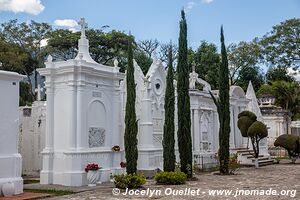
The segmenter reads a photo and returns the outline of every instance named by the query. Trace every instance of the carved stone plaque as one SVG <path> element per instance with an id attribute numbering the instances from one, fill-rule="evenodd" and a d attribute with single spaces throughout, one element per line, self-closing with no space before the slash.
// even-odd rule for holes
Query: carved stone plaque
<path id="1" fill-rule="evenodd" d="M 104 128 L 96 127 L 90 127 L 89 130 L 89 146 L 90 148 L 99 147 L 103 147 L 105 143 L 105 130 Z"/>

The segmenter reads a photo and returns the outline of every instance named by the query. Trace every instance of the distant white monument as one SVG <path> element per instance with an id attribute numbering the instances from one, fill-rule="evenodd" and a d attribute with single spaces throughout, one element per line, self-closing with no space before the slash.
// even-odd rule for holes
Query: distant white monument
<path id="1" fill-rule="evenodd" d="M 21 176 L 22 157 L 18 152 L 18 142 L 19 138 L 18 134 L 19 122 L 19 81 L 25 77 L 13 72 L 9 72 L 0 70 L 0 91 L 1 95 L 0 102 L 0 110 L 1 114 L 0 121 L 0 197 L 5 187 L 6 188 L 8 183 L 10 185 L 7 187 L 13 187 L 14 194 L 19 194 L 23 192 L 23 180 Z"/>

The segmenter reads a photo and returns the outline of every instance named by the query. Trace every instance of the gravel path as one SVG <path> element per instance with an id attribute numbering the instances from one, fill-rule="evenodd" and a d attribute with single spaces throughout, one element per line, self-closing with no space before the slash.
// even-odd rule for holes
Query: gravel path
<path id="1" fill-rule="evenodd" d="M 112 192 L 117 193 L 120 191 L 111 187 L 105 187 L 92 191 L 88 191 L 67 196 L 47 198 L 47 200 L 58 200 L 62 199 L 73 200 L 100 200 L 135 199 L 139 200 L 144 199 L 173 200 L 178 199 L 203 199 L 207 200 L 214 199 L 235 199 L 239 200 L 258 199 L 267 200 L 288 199 L 300 199 L 300 163 L 296 164 L 281 164 L 265 166 L 258 169 L 250 168 L 243 168 L 239 170 L 237 175 L 225 176 L 216 175 L 209 173 L 197 175 L 198 181 L 189 181 L 186 185 L 170 186 L 165 186 L 155 185 L 155 182 L 151 181 L 145 186 L 146 190 L 142 191 L 138 190 L 133 192 L 141 195 L 123 195 L 124 191 L 117 195 L 113 195 Z M 227 190 L 226 192 L 232 191 L 230 195 L 212 195 L 213 190 Z M 268 195 L 273 192 L 273 193 L 283 193 L 275 195 Z M 241 194 L 244 193 L 244 195 L 236 195 L 237 192 Z M 258 195 L 263 193 L 268 194 L 266 195 Z M 154 192 L 154 196 L 150 194 Z M 177 193 L 173 195 L 172 192 Z M 254 194 L 258 192 L 260 194 Z"/>

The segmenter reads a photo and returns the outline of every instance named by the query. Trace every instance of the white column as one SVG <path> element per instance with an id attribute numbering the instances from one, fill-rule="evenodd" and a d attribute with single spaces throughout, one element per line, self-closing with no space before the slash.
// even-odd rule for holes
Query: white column
<path id="1" fill-rule="evenodd" d="M 47 107 L 46 112 L 46 125 L 45 144 L 45 151 L 49 151 L 53 150 L 54 132 L 53 133 L 54 125 L 54 89 L 52 83 L 51 77 L 47 77 L 47 79 L 49 78 L 50 80 L 47 80 L 45 87 L 46 87 L 47 98 L 47 102 L 46 107 Z"/>
<path id="2" fill-rule="evenodd" d="M 85 148 L 83 138 L 81 137 L 85 136 L 85 126 L 86 120 L 83 120 L 87 117 L 86 116 L 83 110 L 84 108 L 83 102 L 84 96 L 84 84 L 80 85 L 79 85 L 77 89 L 77 118 L 76 129 L 77 145 L 77 149 L 81 149 Z"/>
<path id="3" fill-rule="evenodd" d="M 148 95 L 149 89 L 146 88 L 145 95 L 144 93 L 143 98 L 141 101 L 141 108 L 140 125 L 139 142 L 139 146 L 143 148 L 152 148 L 153 146 L 153 138 L 152 133 L 153 135 L 152 107 L 152 100 L 150 99 L 150 95 Z"/>
<path id="4" fill-rule="evenodd" d="M 69 104 L 70 102 L 69 109 L 70 113 L 69 128 L 69 147 L 71 150 L 75 150 L 76 148 L 76 125 L 77 115 L 76 117 L 77 111 L 77 97 L 76 86 L 74 82 L 72 83 L 71 83 L 69 87 L 70 87 L 70 99 L 71 97 Z"/>
<path id="5" fill-rule="evenodd" d="M 194 139 L 193 145 L 194 147 L 195 152 L 196 151 L 200 151 L 200 127 L 199 127 L 200 125 L 199 120 L 200 122 L 199 116 L 200 118 L 199 113 L 200 113 L 198 109 L 194 109 L 194 117 L 192 125 L 193 123 Z"/>
<path id="6" fill-rule="evenodd" d="M 234 142 L 235 134 L 234 128 L 233 117 L 234 115 L 233 114 L 234 110 L 233 105 L 230 105 L 230 149 L 235 148 L 235 140 Z"/>

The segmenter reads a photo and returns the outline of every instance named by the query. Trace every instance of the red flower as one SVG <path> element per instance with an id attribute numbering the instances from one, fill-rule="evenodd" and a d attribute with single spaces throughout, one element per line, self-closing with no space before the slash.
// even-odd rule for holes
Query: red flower
<path id="1" fill-rule="evenodd" d="M 85 172 L 87 172 L 91 170 L 98 170 L 102 168 L 98 166 L 100 165 L 93 163 L 89 163 L 85 168 Z"/>
<path id="2" fill-rule="evenodd" d="M 122 168 L 126 168 L 126 162 L 122 162 L 124 161 L 120 162 L 121 169 Z"/>

